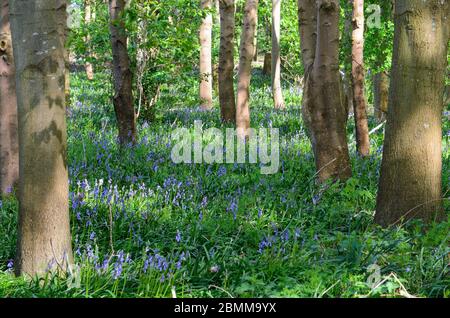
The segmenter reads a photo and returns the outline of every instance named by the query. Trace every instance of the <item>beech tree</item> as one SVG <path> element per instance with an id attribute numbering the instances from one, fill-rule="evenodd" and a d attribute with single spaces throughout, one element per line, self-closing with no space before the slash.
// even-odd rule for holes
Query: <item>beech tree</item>
<path id="1" fill-rule="evenodd" d="M 366 100 L 364 92 L 364 84 L 365 76 L 363 50 L 364 52 L 364 0 L 353 0 L 352 37 L 352 75 L 353 101 L 357 148 L 359 155 L 365 157 L 369 155 L 370 151 L 370 145 L 368 123 L 366 108 Z"/>
<path id="2" fill-rule="evenodd" d="M 213 82 L 212 73 L 212 55 L 211 51 L 212 45 L 212 17 L 211 13 L 207 13 L 203 19 L 200 28 L 199 36 L 200 46 L 200 91 L 201 109 L 207 110 L 212 108 L 212 80 Z M 211 0 L 201 0 L 201 10 L 207 10 L 211 9 L 212 5 Z"/>
<path id="3" fill-rule="evenodd" d="M 403 219 L 420 218 L 426 221 L 438 220 L 444 217 L 442 199 L 442 120 L 444 81 L 447 64 L 447 52 L 449 37 L 449 2 L 438 0 L 396 0 L 395 7 L 394 48 L 388 111 L 376 211 L 375 221 L 383 226 L 397 224 Z"/>
<path id="4" fill-rule="evenodd" d="M 133 103 L 132 88 L 132 73 L 130 69 L 130 61 L 127 49 L 127 35 L 122 17 L 125 7 L 125 0 L 109 0 L 110 27 L 113 61 L 113 68 L 114 86 L 115 92 L 113 100 L 115 112 L 118 124 L 118 128 L 119 132 L 118 136 L 120 144 L 134 143 L 136 140 L 136 116 Z"/>
<path id="5" fill-rule="evenodd" d="M 274 103 L 274 107 L 277 109 L 283 109 L 285 106 L 282 93 L 281 80 L 281 68 L 280 45 L 280 32 L 281 4 L 281 0 L 272 0 L 272 45 L 271 64 L 272 86 L 272 91 Z"/>
<path id="6" fill-rule="evenodd" d="M 18 138 L 17 105 L 15 85 L 15 69 L 9 19 L 9 6 L 8 1 L 1 1 L 0 4 L 0 190 L 2 194 L 8 194 L 16 184 L 19 176 Z"/>
<path id="7" fill-rule="evenodd" d="M 84 20 L 86 27 L 90 24 L 92 16 L 92 13 L 91 0 L 85 0 L 84 15 Z M 92 63 L 88 61 L 85 64 L 85 69 L 88 80 L 93 80 L 94 76 L 94 72 Z M 89 35 L 87 35 L 85 40 L 87 49 L 87 57 L 90 58 L 90 39 Z"/>
<path id="8" fill-rule="evenodd" d="M 219 99 L 221 111 L 221 117 L 224 122 L 235 122 L 236 116 L 236 107 L 233 81 L 234 63 L 234 52 L 235 10 L 235 5 L 234 0 L 220 0 L 219 4 L 220 10 L 220 43 L 218 75 L 219 89 Z"/>
<path id="9" fill-rule="evenodd" d="M 387 72 L 383 71 L 378 73 L 373 76 L 373 88 L 374 110 L 374 115 L 376 119 L 380 122 L 384 120 L 387 113 L 388 107 L 389 82 L 389 77 Z"/>
<path id="10" fill-rule="evenodd" d="M 255 44 L 254 40 L 257 21 L 258 0 L 246 0 L 245 4 L 243 25 L 240 44 L 240 54 L 238 78 L 236 113 L 236 122 L 237 134 L 239 138 L 243 139 L 247 137 L 250 126 L 249 92 L 249 89 L 251 77 L 251 66 L 255 50 Z"/>
<path id="11" fill-rule="evenodd" d="M 346 132 L 347 115 L 344 94 L 341 88 L 341 80 L 339 72 L 339 20 L 340 8 L 338 0 L 298 0 L 298 14 L 303 64 L 305 71 L 305 85 L 303 97 L 302 117 L 309 134 L 314 154 L 318 180 L 322 182 L 330 178 L 344 180 L 351 176 L 351 171 Z"/>
<path id="12" fill-rule="evenodd" d="M 19 193 L 19 217 L 17 250 L 15 270 L 18 275 L 25 274 L 32 275 L 41 274 L 49 270 L 65 271 L 72 262 L 72 256 L 69 220 L 67 150 L 65 91 L 65 59 L 66 1 L 62 0 L 40 1 L 10 0 L 12 41 L 16 71 L 16 83 L 19 129 L 19 162 L 20 170 Z"/>

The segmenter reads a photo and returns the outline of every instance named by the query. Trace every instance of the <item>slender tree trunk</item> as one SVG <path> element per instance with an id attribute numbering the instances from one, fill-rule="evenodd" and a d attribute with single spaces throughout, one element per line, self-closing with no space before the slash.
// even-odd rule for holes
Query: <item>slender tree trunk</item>
<path id="1" fill-rule="evenodd" d="M 352 75 L 352 70 L 350 66 L 350 70 L 344 69 L 343 73 L 341 73 L 343 88 L 342 88 L 345 95 L 345 105 L 347 114 L 354 114 L 353 98 Z M 352 11 L 348 10 L 345 13 L 344 30 L 344 34 L 342 35 L 343 41 L 349 41 L 351 44 L 352 38 L 352 28 L 353 12 L 353 8 Z M 352 55 L 351 53 L 352 47 L 350 44 L 350 52 L 345 52 L 346 60 L 351 67 L 352 65 Z M 348 55 L 348 60 L 346 59 Z"/>
<path id="2" fill-rule="evenodd" d="M 365 157 L 369 155 L 370 151 L 370 145 L 368 123 L 366 108 L 366 100 L 364 92 L 364 59 L 363 55 L 364 47 L 364 0 L 353 0 L 353 15 L 352 24 L 353 28 L 352 35 L 352 77 L 353 99 L 354 112 L 356 135 L 357 149 L 360 156 Z"/>
<path id="3" fill-rule="evenodd" d="M 212 45 L 212 16 L 209 12 L 201 23 L 199 35 L 200 45 L 200 91 L 201 109 L 208 110 L 212 108 L 212 55 L 211 51 Z M 203 10 L 211 8 L 211 0 L 201 0 L 201 7 Z"/>
<path id="4" fill-rule="evenodd" d="M 214 7 L 216 11 L 215 18 L 213 23 L 216 24 L 220 24 L 220 0 L 214 0 Z"/>
<path id="5" fill-rule="evenodd" d="M 132 74 L 130 68 L 130 62 L 127 49 L 127 38 L 124 23 L 122 19 L 122 15 L 125 7 L 125 0 L 109 0 L 110 28 L 112 46 L 113 60 L 113 71 L 115 94 L 113 99 L 115 112 L 118 124 L 119 133 L 118 136 L 120 144 L 133 143 L 136 141 L 136 137 L 135 112 L 133 104 L 132 87 Z"/>
<path id="6" fill-rule="evenodd" d="M 219 97 L 221 112 L 221 117 L 224 122 L 235 122 L 236 116 L 236 107 L 233 81 L 234 61 L 234 39 L 235 19 L 234 15 L 235 11 L 235 5 L 234 0 L 220 0 L 220 17 L 221 29 L 220 44 L 218 76 L 219 88 Z"/>
<path id="7" fill-rule="evenodd" d="M 281 80 L 281 68 L 280 45 L 280 27 L 281 9 L 280 11 L 281 4 L 281 0 L 272 0 L 272 56 L 271 63 L 272 85 L 272 89 L 274 104 L 275 109 L 283 109 L 285 106 L 283 97 L 282 93 Z"/>
<path id="8" fill-rule="evenodd" d="M 65 112 L 65 51 L 64 44 L 66 28 L 66 0 L 48 1 L 37 1 L 9 0 L 11 12 L 11 27 L 16 69 L 16 82 L 19 128 L 19 157 L 20 173 L 19 196 L 19 220 L 17 250 L 15 268 L 17 275 L 26 274 L 30 275 L 41 274 L 48 270 L 65 271 L 72 260 L 71 239 L 69 221 L 67 152 Z"/>
<path id="9" fill-rule="evenodd" d="M 85 4 L 84 21 L 86 26 L 89 26 L 92 17 L 91 4 L 91 0 L 85 0 Z M 94 78 L 94 73 L 93 66 L 91 62 L 87 61 L 85 64 L 85 68 L 86 74 L 88 80 L 93 80 Z M 87 50 L 87 57 L 89 58 L 91 57 L 90 50 L 91 45 L 90 44 L 90 37 L 88 34 L 85 39 Z"/>
<path id="10" fill-rule="evenodd" d="M 389 100 L 389 106 L 377 202 L 375 221 L 383 226 L 397 224 L 401 219 L 420 218 L 426 221 L 438 220 L 444 217 L 442 205 L 442 132 L 441 122 L 444 81 L 447 64 L 447 51 L 449 36 L 449 2 L 438 0 L 395 0 L 395 15 L 393 64 Z"/>
<path id="11" fill-rule="evenodd" d="M 384 120 L 387 113 L 388 107 L 389 83 L 389 75 L 384 71 L 378 73 L 374 75 L 373 84 L 374 106 L 374 115 L 378 122 L 380 122 Z"/>
<path id="12" fill-rule="evenodd" d="M 258 59 L 258 14 L 256 14 L 255 34 L 253 39 L 254 45 L 253 61 L 255 61 L 255 63 Z"/>
<path id="13" fill-rule="evenodd" d="M 147 25 L 147 21 L 144 19 L 140 21 L 139 20 L 137 28 L 138 29 L 136 39 L 136 85 L 139 96 L 138 97 L 138 109 L 136 117 L 139 117 L 142 107 L 146 108 L 149 106 L 146 95 L 144 89 L 143 79 L 145 74 L 149 57 L 148 49 L 144 47 L 146 39 Z"/>
<path id="14" fill-rule="evenodd" d="M 17 106 L 15 83 L 15 69 L 9 19 L 9 8 L 8 1 L 1 1 L 0 4 L 0 95 L 0 188 L 1 194 L 7 194 L 11 192 L 18 182 L 19 174 L 19 156 Z"/>
<path id="15" fill-rule="evenodd" d="M 266 52 L 264 56 L 263 71 L 262 70 L 263 75 L 271 75 L 272 61 L 272 56 L 271 52 Z"/>
<path id="16" fill-rule="evenodd" d="M 244 139 L 248 136 L 250 125 L 249 93 L 249 89 L 251 77 L 251 66 L 254 53 L 254 41 L 257 18 L 258 0 L 246 0 L 245 4 L 243 25 L 240 46 L 240 54 L 238 78 L 236 117 L 236 122 L 237 134 L 239 138 Z"/>
<path id="17" fill-rule="evenodd" d="M 318 178 L 319 182 L 336 178 L 344 181 L 351 175 L 351 171 L 346 133 L 346 119 L 345 99 L 342 90 L 338 59 L 339 47 L 339 17 L 340 9 L 338 0 L 299 0 L 299 23 L 302 48 L 302 55 L 305 72 L 305 86 L 302 111 L 303 120 L 309 133 L 314 153 Z"/>

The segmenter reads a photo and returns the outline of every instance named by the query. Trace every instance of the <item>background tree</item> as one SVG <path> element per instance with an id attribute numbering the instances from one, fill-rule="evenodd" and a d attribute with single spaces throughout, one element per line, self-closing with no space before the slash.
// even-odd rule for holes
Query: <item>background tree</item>
<path id="1" fill-rule="evenodd" d="M 94 73 L 93 66 L 89 59 L 91 58 L 90 49 L 90 42 L 91 40 L 89 34 L 88 34 L 85 39 L 87 50 L 87 60 L 85 64 L 85 68 L 87 79 L 92 80 L 94 76 Z M 92 10 L 91 1 L 93 0 L 85 0 L 84 5 L 84 22 L 87 27 L 91 22 L 92 14 Z"/>
<path id="2" fill-rule="evenodd" d="M 366 100 L 364 90 L 365 73 L 364 66 L 364 0 L 353 0 L 352 35 L 352 77 L 353 101 L 355 125 L 355 131 L 358 153 L 363 157 L 369 156 L 370 151 L 370 145 L 368 123 L 366 108 Z"/>
<path id="3" fill-rule="evenodd" d="M 282 93 L 281 80 L 281 68 L 280 45 L 280 30 L 281 8 L 281 0 L 272 0 L 272 45 L 271 64 L 272 86 L 272 91 L 274 103 L 274 107 L 277 109 L 283 109 L 285 106 L 283 97 Z"/>
<path id="4" fill-rule="evenodd" d="M 221 0 L 219 4 L 220 8 L 220 43 L 218 76 L 219 88 L 219 97 L 221 112 L 221 117 L 224 122 L 235 122 L 236 116 L 236 107 L 233 81 L 234 65 L 234 52 L 235 12 L 235 5 L 234 0 Z"/>
<path id="5" fill-rule="evenodd" d="M 16 89 L 15 88 L 15 70 L 9 18 L 9 2 L 4 0 L 0 2 L 0 98 L 0 190 L 2 194 L 6 194 L 10 192 L 18 180 L 19 174 L 18 134 Z"/>
<path id="6" fill-rule="evenodd" d="M 123 18 L 125 6 L 125 0 L 109 0 L 110 27 L 113 62 L 113 67 L 114 87 L 115 91 L 113 100 L 115 112 L 117 120 L 119 133 L 118 137 L 121 144 L 136 142 L 136 133 L 135 112 L 133 103 L 132 86 L 132 73 L 130 69 L 130 61 L 127 49 L 127 37 Z"/>
<path id="7" fill-rule="evenodd" d="M 240 138 L 245 138 L 248 134 L 248 130 L 250 127 L 249 91 L 251 76 L 251 66 L 254 54 L 254 43 L 255 31 L 257 20 L 258 0 L 246 0 L 245 4 L 243 25 L 242 29 L 240 47 L 240 55 L 238 77 L 237 99 L 236 110 L 236 121 L 237 133 Z"/>
<path id="8" fill-rule="evenodd" d="M 351 176 L 351 171 L 346 132 L 347 115 L 344 94 L 341 88 L 341 81 L 339 71 L 339 18 L 340 10 L 339 1 L 335 0 L 330 1 L 298 0 L 299 23 L 302 48 L 302 56 L 305 72 L 305 85 L 302 112 L 304 122 L 309 132 L 315 158 L 318 181 L 324 181 L 331 178 L 346 179 Z"/>
<path id="9" fill-rule="evenodd" d="M 19 129 L 19 154 L 20 174 L 19 197 L 19 220 L 17 250 L 15 268 L 17 274 L 41 274 L 50 269 L 64 271 L 72 261 L 71 239 L 69 222 L 67 150 L 65 93 L 65 58 L 66 2 L 62 0 L 42 1 L 9 0 L 11 15 L 11 27 L 16 74 Z"/>
<path id="10" fill-rule="evenodd" d="M 374 74 L 373 81 L 373 94 L 374 116 L 376 120 L 380 122 L 384 120 L 387 113 L 388 107 L 389 82 L 389 76 L 386 70 L 381 72 Z"/>
<path id="11" fill-rule="evenodd" d="M 443 217 L 442 200 L 442 102 L 447 62 L 447 52 L 449 36 L 449 26 L 448 21 L 449 3 L 438 0 L 423 1 L 419 0 L 396 0 L 395 5 L 395 29 L 392 80 L 390 89 L 388 113 L 375 220 L 379 224 L 385 226 L 397 223 L 402 219 L 419 218 L 430 221 Z"/>
<path id="12" fill-rule="evenodd" d="M 207 110 L 212 108 L 212 83 L 213 79 L 212 74 L 212 51 L 211 53 L 212 45 L 212 15 L 210 11 L 212 7 L 211 0 L 201 0 L 201 9 L 206 11 L 206 14 L 202 21 L 200 28 L 199 36 L 200 46 L 200 91 L 201 109 Z"/>

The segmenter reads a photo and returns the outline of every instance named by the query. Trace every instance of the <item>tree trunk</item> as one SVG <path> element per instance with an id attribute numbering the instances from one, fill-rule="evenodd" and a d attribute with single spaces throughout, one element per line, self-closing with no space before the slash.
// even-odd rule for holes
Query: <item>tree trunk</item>
<path id="1" fill-rule="evenodd" d="M 389 83 L 389 77 L 387 73 L 383 71 L 374 75 L 373 83 L 374 87 L 373 86 L 374 104 L 374 115 L 378 122 L 380 122 L 384 120 L 387 113 L 388 107 Z"/>
<path id="2" fill-rule="evenodd" d="M 263 71 L 262 70 L 263 75 L 271 75 L 272 60 L 272 56 L 271 52 L 266 52 L 264 56 Z"/>
<path id="3" fill-rule="evenodd" d="M 212 108 L 212 55 L 211 51 L 212 43 L 212 16 L 209 12 L 202 21 L 200 28 L 199 36 L 200 44 L 200 92 L 201 108 L 204 110 L 208 110 Z M 203 10 L 211 8 L 211 0 L 201 0 L 201 9 Z"/>
<path id="4" fill-rule="evenodd" d="M 254 44 L 254 46 L 253 61 L 255 61 L 255 63 L 258 59 L 258 16 L 256 13 L 256 16 L 255 33 L 253 40 Z"/>
<path id="5" fill-rule="evenodd" d="M 115 93 L 113 101 L 119 132 L 118 136 L 120 144 L 134 143 L 136 139 L 135 113 L 133 104 L 132 89 L 132 74 L 130 68 L 130 62 L 127 49 L 127 38 L 124 23 L 122 19 L 122 15 L 124 11 L 125 4 L 125 0 L 109 0 L 110 28 L 112 46 L 113 60 L 113 72 Z"/>
<path id="6" fill-rule="evenodd" d="M 243 25 L 240 46 L 240 54 L 238 78 L 237 103 L 236 112 L 236 122 L 237 134 L 239 138 L 244 139 L 248 136 L 250 125 L 249 93 L 249 89 L 251 77 L 251 66 L 254 53 L 254 41 L 257 17 L 258 0 L 246 0 L 245 4 Z"/>
<path id="7" fill-rule="evenodd" d="M 91 7 L 91 0 L 85 0 L 85 5 L 84 20 L 86 27 L 90 24 L 92 16 Z M 86 74 L 88 80 L 92 80 L 94 79 L 94 75 L 93 66 L 91 62 L 87 61 L 85 64 L 85 68 Z M 87 50 L 87 54 L 86 54 L 88 59 L 91 58 L 90 49 L 91 45 L 90 44 L 90 37 L 88 34 L 85 39 Z"/>
<path id="8" fill-rule="evenodd" d="M 9 19 L 9 8 L 8 1 L 1 1 L 0 6 L 0 101 L 0 188 L 1 194 L 9 194 L 17 183 L 19 175 L 18 123 L 17 114 L 17 105 L 15 83 L 15 71 Z"/>
<path id="9" fill-rule="evenodd" d="M 280 45 L 280 27 L 281 9 L 280 11 L 281 4 L 281 0 L 272 0 L 272 54 L 271 65 L 272 85 L 272 89 L 274 104 L 275 109 L 283 109 L 285 106 L 282 93 L 281 80 L 281 68 Z"/>
<path id="10" fill-rule="evenodd" d="M 345 180 L 351 176 L 351 171 L 346 133 L 346 111 L 340 76 L 338 55 L 339 51 L 339 15 L 340 9 L 338 0 L 299 0 L 299 21 L 303 60 L 305 71 L 305 86 L 302 111 L 303 120 L 309 133 L 315 158 L 318 180 L 322 182 L 329 179 L 336 179 Z"/>
<path id="11" fill-rule="evenodd" d="M 68 200 L 68 181 L 66 129 L 65 82 L 64 78 L 65 68 L 65 51 L 64 44 L 66 28 L 66 1 L 37 1 L 9 0 L 11 11 L 11 27 L 16 69 L 16 83 L 19 129 L 19 162 L 20 170 L 19 193 L 19 219 L 17 249 L 15 269 L 17 275 L 26 274 L 30 275 L 41 274 L 49 270 L 66 271 L 68 265 L 72 263 L 72 257 Z"/>
<path id="12" fill-rule="evenodd" d="M 425 221 L 439 220 L 444 217 L 442 202 L 442 129 L 441 124 L 444 81 L 447 64 L 447 48 L 449 36 L 449 2 L 438 0 L 396 0 L 395 5 L 394 49 L 393 56 L 392 79 L 390 89 L 388 113 L 375 220 L 379 225 L 386 226 L 396 224 L 401 221 L 419 217 Z"/>
<path id="13" fill-rule="evenodd" d="M 214 24 L 220 24 L 220 0 L 214 0 L 214 7 L 216 11 L 215 17 L 214 20 Z"/>
<path id="14" fill-rule="evenodd" d="M 369 155 L 370 151 L 370 145 L 368 123 L 366 108 L 366 100 L 364 92 L 364 59 L 363 55 L 364 47 L 364 0 L 353 0 L 353 13 L 352 24 L 353 28 L 352 35 L 352 77 L 353 99 L 354 112 L 357 148 L 358 152 L 361 157 L 365 157 Z"/>
<path id="15" fill-rule="evenodd" d="M 236 107 L 233 81 L 234 61 L 234 51 L 235 7 L 234 0 L 220 0 L 220 30 L 221 28 L 218 77 L 219 87 L 219 97 L 221 112 L 221 117 L 224 122 L 235 122 L 236 116 Z"/>
<path id="16" fill-rule="evenodd" d="M 345 68 L 341 73 L 342 83 L 342 89 L 345 95 L 345 105 L 347 113 L 347 119 L 349 114 L 354 114 L 353 98 L 352 75 L 352 70 L 350 66 L 350 69 Z M 351 10 L 346 10 L 344 18 L 345 18 L 344 25 L 344 33 L 342 36 L 342 41 L 349 41 L 351 44 L 352 33 L 353 9 Z M 345 62 L 352 66 L 352 54 L 351 52 L 352 48 L 350 44 L 350 52 L 345 51 L 346 60 Z"/>

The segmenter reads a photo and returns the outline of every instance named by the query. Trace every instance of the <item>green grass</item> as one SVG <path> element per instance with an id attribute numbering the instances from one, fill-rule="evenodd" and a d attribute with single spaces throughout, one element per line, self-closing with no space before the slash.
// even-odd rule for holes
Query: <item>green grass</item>
<path id="1" fill-rule="evenodd" d="M 195 82 L 163 87 L 161 99 L 157 105 L 155 122 L 146 123 L 143 117 L 139 119 L 139 143 L 133 148 L 117 148 L 115 121 L 110 98 L 111 90 L 108 75 L 97 74 L 96 82 L 87 82 L 81 74 L 72 78 L 72 105 L 68 112 L 71 219 L 77 276 L 65 278 L 48 276 L 30 281 L 14 277 L 7 263 L 14 258 L 16 234 L 17 201 L 12 197 L 3 199 L 0 210 L 0 297 L 171 297 L 174 292 L 180 297 L 400 297 L 406 293 L 422 297 L 448 297 L 450 282 L 448 272 L 449 221 L 433 225 L 426 230 L 418 220 L 389 229 L 381 229 L 373 224 L 373 219 L 383 136 L 382 128 L 371 136 L 372 156 L 363 161 L 356 156 L 354 143 L 350 146 L 354 176 L 344 184 L 315 185 L 314 180 L 314 164 L 310 146 L 301 122 L 300 109 L 301 100 L 297 89 L 284 88 L 287 111 L 274 111 L 268 90 L 270 79 L 255 71 L 251 91 L 252 127 L 280 127 L 280 172 L 274 175 L 261 175 L 259 165 L 243 164 L 173 164 L 170 159 L 171 144 L 170 133 L 176 127 L 192 127 L 195 120 L 202 120 L 206 127 L 225 127 L 220 123 L 218 106 L 211 112 L 199 112 L 196 104 L 197 86 Z M 450 170 L 450 137 L 445 136 L 443 141 L 444 157 L 444 192 L 449 198 Z M 374 274 L 368 267 L 373 264 L 379 265 L 382 283 L 374 289 L 368 285 Z M 353 140 L 353 121 L 349 120 L 349 141 Z M 450 129 L 449 119 L 444 116 L 444 133 Z M 446 198 L 446 212 L 450 209 Z M 371 129 L 377 124 L 370 121 Z"/>

